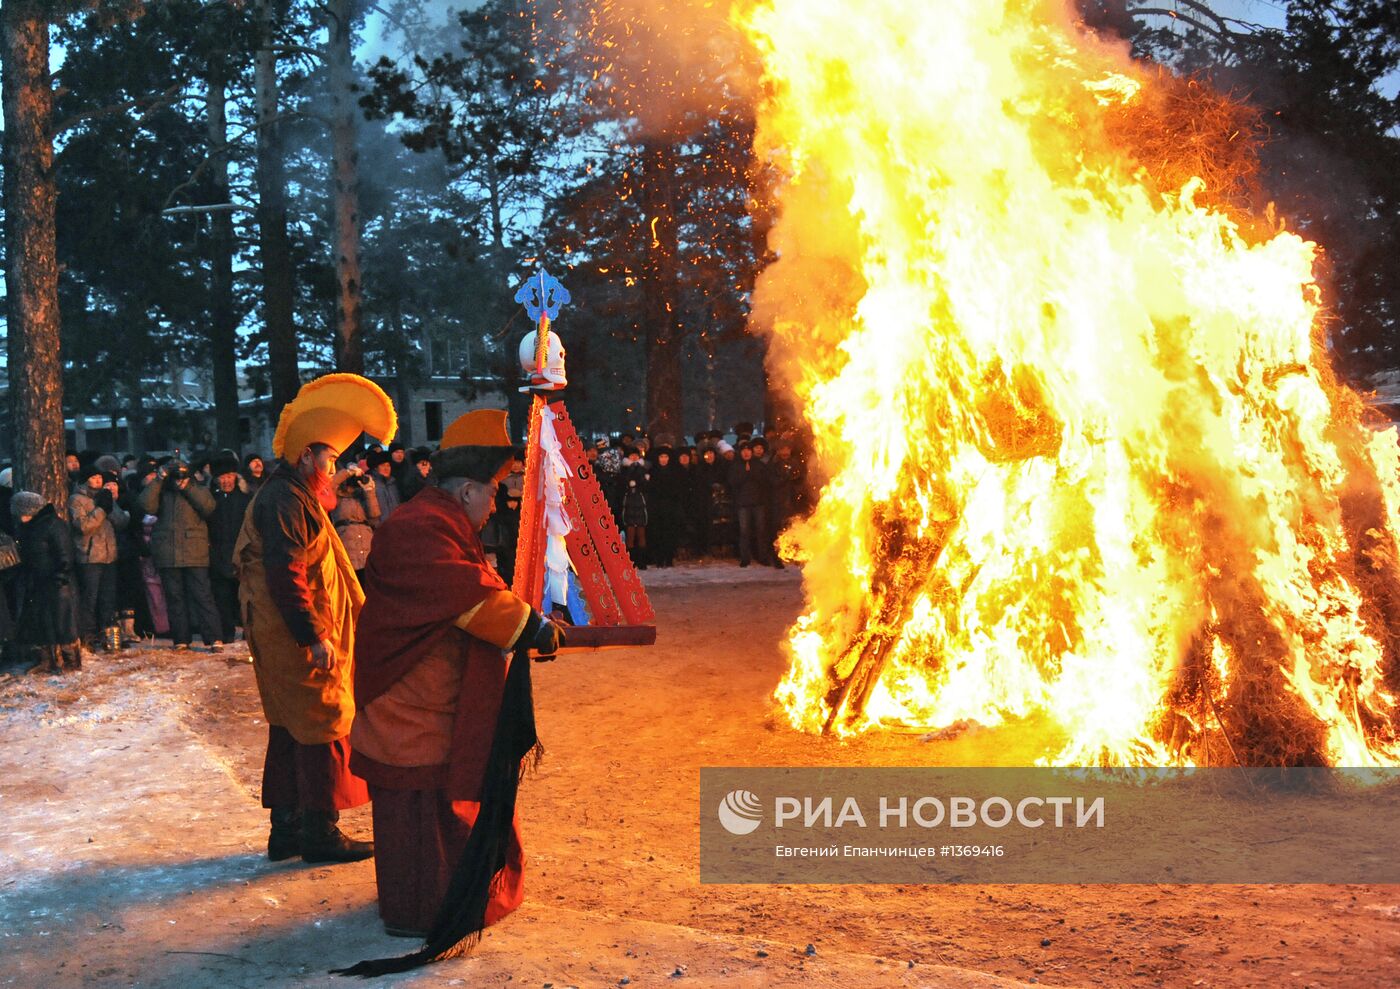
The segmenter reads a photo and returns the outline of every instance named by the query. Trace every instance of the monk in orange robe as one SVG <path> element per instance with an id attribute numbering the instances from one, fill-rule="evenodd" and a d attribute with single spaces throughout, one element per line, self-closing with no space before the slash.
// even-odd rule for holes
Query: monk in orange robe
<path id="1" fill-rule="evenodd" d="M 348 838 L 337 826 L 340 811 L 368 801 L 367 786 L 350 771 L 348 737 L 355 710 L 352 669 L 356 618 L 363 600 L 353 566 L 327 514 L 326 504 L 335 505 L 335 459 L 365 432 L 388 441 L 397 429 L 392 402 L 373 382 L 354 374 L 331 374 L 307 383 L 282 411 L 273 444 L 278 462 L 248 509 L 234 549 L 234 564 L 240 578 L 240 606 L 269 732 L 263 779 L 263 804 L 272 814 L 267 856 L 274 862 L 298 856 L 310 863 L 359 861 L 373 855 L 373 844 Z"/>

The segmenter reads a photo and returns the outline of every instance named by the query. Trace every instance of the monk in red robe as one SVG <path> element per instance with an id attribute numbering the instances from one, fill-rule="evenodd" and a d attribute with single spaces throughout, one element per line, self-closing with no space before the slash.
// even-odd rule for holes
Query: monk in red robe
<path id="1" fill-rule="evenodd" d="M 380 915 L 389 934 L 423 938 L 431 930 L 481 808 L 481 794 L 493 741 L 497 734 L 512 650 L 527 646 L 546 656 L 559 649 L 560 630 L 507 588 L 486 558 L 478 533 L 495 508 L 496 490 L 514 460 L 503 411 L 477 410 L 455 421 L 444 434 L 442 447 L 431 459 L 436 482 L 405 503 L 376 532 L 364 574 L 366 601 L 358 623 L 355 683 L 358 711 L 351 731 L 352 769 L 368 782 L 372 802 Z M 523 856 L 517 819 L 506 844 L 504 865 L 493 879 L 483 921 L 490 925 L 516 908 L 523 898 Z"/>

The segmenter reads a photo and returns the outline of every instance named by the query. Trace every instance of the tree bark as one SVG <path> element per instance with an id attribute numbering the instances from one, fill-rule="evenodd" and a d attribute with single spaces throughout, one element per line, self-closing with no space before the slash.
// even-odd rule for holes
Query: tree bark
<path id="1" fill-rule="evenodd" d="M 239 448 L 239 407 L 236 358 L 237 318 L 233 290 L 234 229 L 232 212 L 227 209 L 212 212 L 211 307 L 211 360 L 216 426 L 215 431 L 216 443 L 221 447 L 235 450 Z M 207 76 L 207 118 L 211 160 L 210 165 L 214 202 L 229 202 L 229 167 L 227 149 L 226 95 L 227 83 L 223 52 L 218 52 L 212 57 Z"/>
<path id="2" fill-rule="evenodd" d="M 4 203 L 6 223 L 6 249 L 8 378 L 13 432 L 15 488 L 36 491 L 66 515 L 68 479 L 66 473 L 55 222 L 56 188 L 53 170 L 52 110 L 53 98 L 49 59 L 49 6 L 37 0 L 5 0 L 0 7 L 0 83 L 3 87 L 4 145 Z"/>
<path id="3" fill-rule="evenodd" d="M 648 430 L 653 438 L 666 434 L 674 443 L 681 437 L 682 381 L 680 361 L 682 333 L 677 295 L 678 283 L 678 236 L 673 204 L 674 152 L 671 145 L 658 140 L 644 145 L 642 200 L 647 226 L 644 232 L 651 240 L 642 274 L 643 299 L 642 304 L 646 349 L 646 410 Z"/>
<path id="4" fill-rule="evenodd" d="M 360 225 L 358 183 L 357 104 L 352 47 L 357 0 L 329 0 L 327 7 L 328 29 L 327 67 L 332 105 L 332 191 L 337 282 L 337 369 L 362 374 L 364 370 L 361 307 Z"/>
<path id="5" fill-rule="evenodd" d="M 294 277 L 288 232 L 284 157 L 278 113 L 276 27 L 279 10 L 286 0 L 255 0 L 255 11 L 260 37 L 255 63 L 255 93 L 258 130 L 256 173 L 259 203 L 257 212 L 263 287 L 264 317 L 267 333 L 273 422 L 277 419 L 283 406 L 292 400 L 301 385 L 294 320 Z"/>

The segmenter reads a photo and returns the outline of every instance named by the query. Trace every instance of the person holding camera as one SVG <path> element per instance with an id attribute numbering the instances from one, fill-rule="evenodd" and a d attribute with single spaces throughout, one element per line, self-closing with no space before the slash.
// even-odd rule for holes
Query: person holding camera
<path id="1" fill-rule="evenodd" d="M 363 587 L 363 572 L 369 553 L 374 531 L 381 517 L 376 487 L 371 477 L 355 463 L 338 470 L 333 479 L 337 493 L 337 504 L 330 516 L 346 550 L 357 577 Z"/>
<path id="2" fill-rule="evenodd" d="M 141 493 L 140 506 L 144 513 L 157 518 L 151 533 L 150 548 L 166 600 L 172 640 L 177 649 L 188 649 L 192 641 L 192 622 L 197 623 L 207 650 L 217 652 L 220 648 L 220 620 L 209 579 L 210 543 L 207 521 L 215 514 L 216 502 L 208 488 L 195 483 L 187 465 L 173 458 L 163 466 Z"/>
<path id="3" fill-rule="evenodd" d="M 243 521 L 252 498 L 240 473 L 238 458 L 231 450 L 222 450 L 211 462 L 210 471 L 212 479 L 209 489 L 216 507 L 208 522 L 210 541 L 210 582 L 220 621 L 220 639 L 226 644 L 235 641 L 236 630 L 242 623 L 239 611 L 239 584 L 234 564 L 234 549 Z"/>
<path id="4" fill-rule="evenodd" d="M 88 477 L 74 486 L 68 502 L 68 515 L 75 545 L 77 570 L 81 596 L 79 620 L 81 635 L 89 651 L 111 650 L 114 643 L 119 647 L 120 637 L 110 631 L 116 627 L 118 538 L 116 533 L 127 526 L 130 517 L 116 501 L 121 492 L 116 473 L 104 471 L 95 465 L 87 470 Z"/>

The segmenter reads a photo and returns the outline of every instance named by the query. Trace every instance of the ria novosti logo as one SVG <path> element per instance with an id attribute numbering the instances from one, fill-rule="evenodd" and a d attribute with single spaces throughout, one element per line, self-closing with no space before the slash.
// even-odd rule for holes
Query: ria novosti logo
<path id="1" fill-rule="evenodd" d="M 747 790 L 733 790 L 728 793 L 721 802 L 718 809 L 718 815 L 721 825 L 732 835 L 748 835 L 758 828 L 762 821 L 761 802 L 755 794 Z"/>

